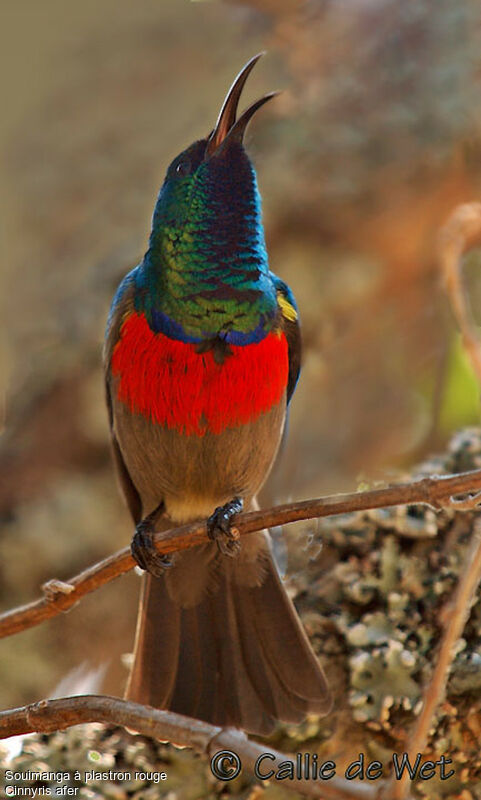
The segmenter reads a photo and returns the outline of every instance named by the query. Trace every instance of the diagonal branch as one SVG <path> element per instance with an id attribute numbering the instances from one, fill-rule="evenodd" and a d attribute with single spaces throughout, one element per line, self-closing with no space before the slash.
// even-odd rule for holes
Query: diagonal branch
<path id="1" fill-rule="evenodd" d="M 473 539 L 466 555 L 462 572 L 455 596 L 450 602 L 443 622 L 444 630 L 433 673 L 424 693 L 423 706 L 413 734 L 410 738 L 409 755 L 412 764 L 418 753 L 424 753 L 437 709 L 443 699 L 450 670 L 456 651 L 455 646 L 461 637 L 473 604 L 476 598 L 476 593 L 481 581 L 481 520 L 479 516 L 475 523 Z M 386 800 L 405 800 L 409 791 L 409 784 L 405 774 L 400 781 L 392 780 L 386 789 Z"/>
<path id="2" fill-rule="evenodd" d="M 410 504 L 425 504 L 437 509 L 446 508 L 470 509 L 477 506 L 479 499 L 475 495 L 481 491 L 481 470 L 445 476 L 428 477 L 415 481 L 367 491 L 334 495 L 282 505 L 269 509 L 241 514 L 235 517 L 235 525 L 241 535 L 293 522 L 365 510 Z M 52 580 L 45 585 L 43 598 L 0 615 L 0 639 L 34 626 L 72 607 L 84 596 L 133 568 L 135 564 L 128 547 L 88 568 L 67 582 Z M 154 541 L 159 552 L 167 554 L 189 548 L 209 541 L 205 521 L 171 529 L 155 535 Z M 475 496 L 462 501 L 460 506 L 454 497 L 467 494 Z"/>
<path id="3" fill-rule="evenodd" d="M 263 763 L 263 771 L 279 768 L 279 762 L 296 759 L 250 740 L 241 731 L 231 728 L 224 729 L 199 720 L 108 696 L 86 695 L 41 701 L 19 708 L 0 712 L 0 738 L 36 732 L 49 733 L 79 724 L 98 722 L 122 726 L 146 736 L 192 748 L 211 757 L 219 751 L 228 750 L 239 756 L 243 768 L 253 773 L 257 758 L 267 752 L 275 757 Z M 378 788 L 361 784 L 355 785 L 345 779 L 335 775 L 328 780 L 311 779 L 285 780 L 281 782 L 285 788 L 318 800 L 321 792 L 324 800 L 375 800 Z"/>
<path id="4" fill-rule="evenodd" d="M 424 689 L 422 710 L 410 740 L 409 757 L 414 758 L 425 750 L 434 722 L 436 712 L 445 695 L 446 686 L 455 653 L 455 645 L 461 636 L 481 581 L 481 519 L 475 521 L 473 539 L 466 555 L 455 596 L 448 606 L 443 620 L 444 630 L 432 676 Z M 446 290 L 462 336 L 463 343 L 477 377 L 481 382 L 481 342 L 474 323 L 462 279 L 462 255 L 481 243 L 481 203 L 467 203 L 456 207 L 440 231 L 438 239 L 438 256 Z M 386 787 L 386 800 L 405 800 L 410 787 L 404 777 L 399 781 L 391 780 Z M 469 508 L 475 497 L 466 500 L 454 501 L 452 505 L 460 510 Z"/>

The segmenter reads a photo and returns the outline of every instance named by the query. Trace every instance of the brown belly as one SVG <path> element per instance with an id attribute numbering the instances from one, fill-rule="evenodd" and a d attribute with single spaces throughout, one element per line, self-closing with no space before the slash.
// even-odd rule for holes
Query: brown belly
<path id="1" fill-rule="evenodd" d="M 141 498 L 143 515 L 148 514 L 163 501 L 168 514 L 174 522 L 184 522 L 209 515 L 218 506 L 237 496 L 243 497 L 247 505 L 260 489 L 270 470 L 278 449 L 285 418 L 285 396 L 280 403 L 258 417 L 255 421 L 236 428 L 228 428 L 218 434 L 207 432 L 204 436 L 188 435 L 152 422 L 139 414 L 133 414 L 119 399 L 113 402 L 114 429 L 128 472 Z"/>

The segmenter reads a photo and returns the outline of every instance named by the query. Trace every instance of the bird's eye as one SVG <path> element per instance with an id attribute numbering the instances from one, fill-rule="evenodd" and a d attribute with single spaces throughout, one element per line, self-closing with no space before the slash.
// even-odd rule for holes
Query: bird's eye
<path id="1" fill-rule="evenodd" d="M 177 164 L 175 168 L 175 173 L 181 176 L 185 176 L 189 174 L 191 168 L 190 159 L 183 157 Z"/>

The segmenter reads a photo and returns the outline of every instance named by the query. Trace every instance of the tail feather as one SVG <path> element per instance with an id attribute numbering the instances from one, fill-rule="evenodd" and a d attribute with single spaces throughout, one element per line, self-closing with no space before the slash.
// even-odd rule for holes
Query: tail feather
<path id="1" fill-rule="evenodd" d="M 239 604 L 242 611 L 239 615 L 240 636 L 244 646 L 243 650 L 245 667 L 266 710 L 272 718 L 287 722 L 298 723 L 310 712 L 322 714 L 328 712 L 330 705 L 330 694 L 323 674 L 300 623 L 295 610 L 279 578 L 274 564 L 270 561 L 268 577 L 260 590 L 250 590 L 249 597 Z M 297 674 L 302 671 L 305 675 L 306 683 L 299 685 Z M 254 637 L 257 644 L 257 648 L 252 648 L 251 643 Z M 303 666 L 308 662 L 308 670 Z M 278 601 L 282 597 L 282 606 Z"/>
<path id="2" fill-rule="evenodd" d="M 278 720 L 294 723 L 301 722 L 309 712 L 326 714 L 332 704 L 325 678 L 276 569 L 269 551 L 262 549 L 259 558 L 263 559 L 257 584 L 251 580 L 247 585 L 241 581 L 242 571 L 232 567 L 232 561 L 223 557 L 213 559 L 209 553 L 209 569 L 215 564 L 215 576 L 205 581 L 211 590 L 205 592 L 195 605 L 183 607 L 174 599 L 166 581 L 146 576 L 141 604 L 134 663 L 127 690 L 129 699 L 206 720 L 216 725 L 241 727 L 248 732 L 265 735 L 270 733 Z M 196 569 L 205 567 L 200 560 Z"/>
<path id="3" fill-rule="evenodd" d="M 275 685 L 282 686 L 291 699 L 292 703 L 299 708 L 308 706 L 308 710 L 321 714 L 328 712 L 331 704 L 330 695 L 326 681 L 292 602 L 288 596 L 273 561 L 269 558 L 268 567 L 268 575 L 263 586 L 252 592 L 253 601 L 251 615 L 257 634 L 260 645 L 276 679 Z M 280 601 L 282 597 L 282 613 Z"/>
<path id="4" fill-rule="evenodd" d="M 197 652 L 193 657 L 193 661 L 198 664 L 198 670 L 194 678 L 196 685 L 196 693 L 191 706 L 189 695 L 182 696 L 181 692 L 177 692 L 173 702 L 176 707 L 181 707 L 183 702 L 186 706 L 185 713 L 200 719 L 207 719 L 211 709 L 215 707 L 216 698 L 215 693 L 215 683 L 211 676 L 216 674 L 217 666 L 217 650 L 215 642 L 215 632 L 209 616 L 209 603 L 204 603 L 195 608 L 183 611 L 186 617 L 189 613 L 196 626 L 196 636 L 195 645 Z"/>
<path id="5" fill-rule="evenodd" d="M 156 702 L 156 696 L 168 698 L 173 692 L 177 678 L 177 666 L 179 659 L 181 639 L 185 642 L 189 639 L 184 636 L 181 623 L 181 608 L 173 604 L 169 607 L 165 604 L 164 591 L 158 591 L 163 588 L 163 581 L 148 575 L 143 575 L 135 643 L 134 664 L 130 674 L 126 692 L 127 697 L 138 702 L 163 708 L 165 703 Z M 162 686 L 161 695 L 157 692 Z"/>
<path id="6" fill-rule="evenodd" d="M 216 724 L 231 724 L 244 728 L 262 723 L 263 710 L 254 687 L 245 668 L 242 647 L 242 643 L 238 634 L 237 621 L 237 610 L 234 603 L 233 593 L 224 578 L 222 582 L 222 608 L 212 608 L 216 603 L 216 597 L 211 597 L 211 611 L 216 629 L 216 642 L 218 658 L 218 676 L 214 717 Z"/>

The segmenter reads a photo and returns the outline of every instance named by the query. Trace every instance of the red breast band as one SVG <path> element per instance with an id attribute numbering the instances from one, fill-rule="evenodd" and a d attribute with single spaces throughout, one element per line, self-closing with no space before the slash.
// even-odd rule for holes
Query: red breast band
<path id="1" fill-rule="evenodd" d="M 152 331 L 144 315 L 134 312 L 129 315 L 122 325 L 119 340 L 114 348 L 111 364 L 112 374 L 119 377 L 118 398 L 134 412 L 150 418 L 155 422 L 188 434 L 203 435 L 207 430 L 215 433 L 250 422 L 280 402 L 287 385 L 288 375 L 288 351 L 286 338 L 282 332 L 270 333 L 260 342 L 242 346 L 229 345 L 232 355 L 227 356 L 223 364 L 216 364 L 212 350 L 200 354 L 196 352 L 195 345 L 171 339 L 163 334 Z"/>

